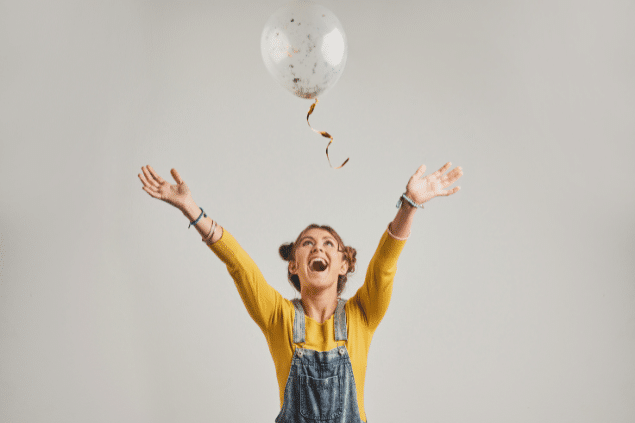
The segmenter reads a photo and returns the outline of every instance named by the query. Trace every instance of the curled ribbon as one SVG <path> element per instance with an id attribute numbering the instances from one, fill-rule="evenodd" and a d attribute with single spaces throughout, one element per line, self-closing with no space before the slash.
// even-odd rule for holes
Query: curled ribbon
<path id="1" fill-rule="evenodd" d="M 318 102 L 318 100 L 316 97 L 315 103 L 312 104 L 309 111 L 307 115 L 307 122 L 311 129 L 312 130 L 317 133 L 323 136 L 323 137 L 330 138 L 330 140 L 326 148 L 326 155 L 330 166 L 333 167 L 330 161 L 329 155 L 328 152 L 329 147 L 333 141 L 333 137 L 331 135 L 324 131 L 319 131 L 311 127 L 310 123 L 309 122 L 309 117 L 313 112 L 315 107 Z M 347 158 L 341 165 L 335 168 L 335 169 L 339 169 L 343 167 L 349 160 L 349 158 Z"/>

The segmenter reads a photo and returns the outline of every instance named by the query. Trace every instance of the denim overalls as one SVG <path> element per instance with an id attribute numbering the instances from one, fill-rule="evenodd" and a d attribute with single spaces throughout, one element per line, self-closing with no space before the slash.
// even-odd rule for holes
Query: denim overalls
<path id="1" fill-rule="evenodd" d="M 300 299 L 294 299 L 295 315 L 293 327 L 293 340 L 295 350 L 288 379 L 286 384 L 282 409 L 276 419 L 276 423 L 307 423 L 311 422 L 330 423 L 361 423 L 357 399 L 356 389 L 352 367 L 345 343 L 347 339 L 347 322 L 344 308 L 346 301 L 339 299 L 334 318 L 334 335 L 339 347 L 324 352 L 301 348 L 305 341 L 305 315 Z"/>

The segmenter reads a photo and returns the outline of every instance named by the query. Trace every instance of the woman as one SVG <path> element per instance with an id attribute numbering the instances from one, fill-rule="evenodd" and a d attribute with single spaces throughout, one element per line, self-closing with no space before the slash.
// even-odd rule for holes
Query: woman
<path id="1" fill-rule="evenodd" d="M 460 166 L 443 175 L 452 164 L 448 162 L 441 169 L 423 178 L 426 167 L 422 165 L 410 179 L 397 205 L 399 209 L 394 220 L 389 224 L 369 265 L 364 284 L 347 302 L 339 297 L 351 272 L 355 270 L 356 250 L 346 245 L 330 226 L 309 225 L 293 243 L 283 244 L 279 249 L 280 256 L 288 262 L 288 279 L 300 292 L 302 298 L 288 301 L 266 282 L 255 264 L 228 231 L 211 219 L 195 203 L 187 186 L 175 169 L 170 171 L 177 184 L 173 185 L 164 180 L 149 166 L 143 167 L 139 177 L 149 195 L 177 207 L 197 229 L 210 249 L 224 262 L 250 315 L 264 333 L 274 361 L 279 385 L 281 410 L 276 423 L 301 423 L 327 420 L 334 423 L 352 423 L 367 422 L 363 400 L 367 354 L 373 334 L 388 308 L 398 257 L 409 235 L 415 211 L 432 198 L 454 194 L 460 187 L 444 190 L 463 174 Z"/>

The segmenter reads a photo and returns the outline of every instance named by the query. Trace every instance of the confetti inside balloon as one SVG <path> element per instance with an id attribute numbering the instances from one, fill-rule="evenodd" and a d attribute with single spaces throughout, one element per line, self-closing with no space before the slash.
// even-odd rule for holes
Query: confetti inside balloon
<path id="1" fill-rule="evenodd" d="M 261 38 L 261 52 L 266 67 L 275 80 L 291 93 L 301 98 L 316 100 L 306 118 L 313 112 L 318 96 L 322 97 L 340 78 L 346 63 L 348 49 L 346 36 L 341 24 L 335 15 L 325 7 L 308 0 L 299 0 L 288 4 L 280 8 L 270 17 L 265 25 Z M 328 133 L 312 129 L 326 137 L 333 139 Z"/>
<path id="2" fill-rule="evenodd" d="M 326 8 L 311 1 L 302 0 L 290 3 L 277 10 L 266 23 L 261 38 L 261 51 L 265 65 L 273 77 L 285 88 L 298 97 L 312 99 L 322 96 L 339 80 L 345 66 L 347 57 L 347 39 L 341 24 L 335 15 Z"/>

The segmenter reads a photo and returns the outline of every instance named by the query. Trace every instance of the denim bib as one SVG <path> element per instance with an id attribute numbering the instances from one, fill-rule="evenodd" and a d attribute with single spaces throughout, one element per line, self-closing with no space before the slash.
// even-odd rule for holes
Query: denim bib
<path id="1" fill-rule="evenodd" d="M 334 334 L 338 347 L 328 351 L 318 351 L 302 348 L 305 341 L 305 315 L 300 299 L 294 299 L 295 315 L 293 327 L 293 341 L 295 350 L 288 379 L 286 384 L 282 409 L 276 419 L 276 423 L 307 423 L 311 422 L 328 423 L 361 423 L 354 377 L 349 355 L 345 345 L 347 338 L 347 322 L 344 308 L 346 301 L 340 299 L 334 315 Z"/>

